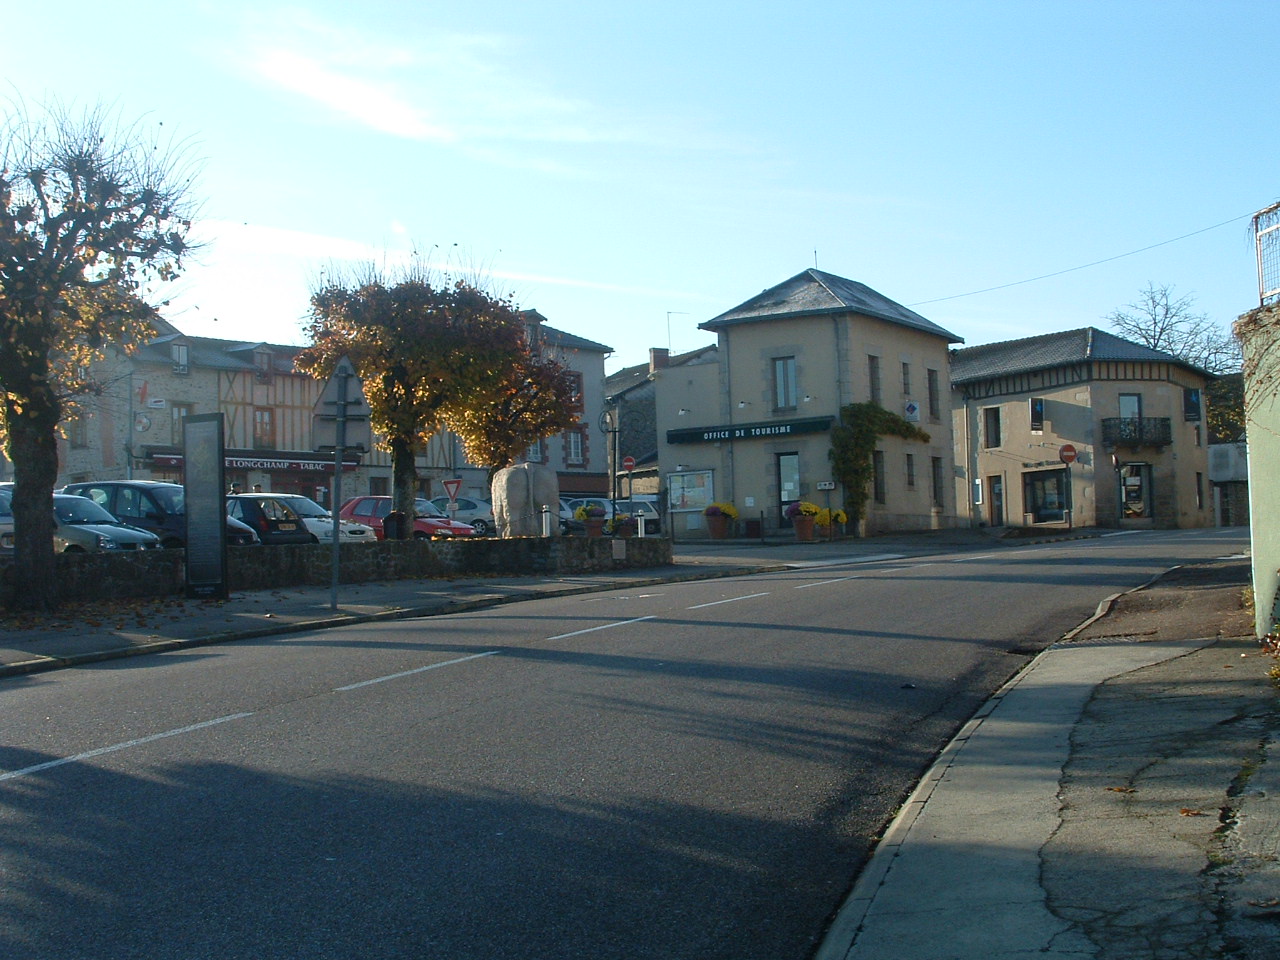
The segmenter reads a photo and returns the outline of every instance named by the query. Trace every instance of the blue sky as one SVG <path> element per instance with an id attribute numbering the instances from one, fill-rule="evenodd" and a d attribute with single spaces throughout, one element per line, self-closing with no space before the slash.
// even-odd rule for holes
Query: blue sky
<path id="1" fill-rule="evenodd" d="M 1280 33 L 1280 4 L 1259 1 L 885 2 L 699 3 L 419 2 L 166 2 L 4 3 L 0 99 L 106 101 L 124 116 L 186 136 L 203 162 L 198 188 L 204 248 L 172 291 L 168 318 L 188 334 L 301 344 L 309 290 L 327 270 L 377 260 L 392 269 L 412 250 L 427 251 L 438 267 L 480 272 L 560 328 L 614 347 L 608 370 L 644 360 L 650 346 L 689 350 L 713 339 L 696 325 L 811 266 L 866 283 L 975 345 L 1105 322 L 1149 283 L 1170 285 L 1224 326 L 1258 303 L 1249 215 L 1280 198 L 1280 128 L 1272 121 L 1278 85 L 1266 44 Z"/>

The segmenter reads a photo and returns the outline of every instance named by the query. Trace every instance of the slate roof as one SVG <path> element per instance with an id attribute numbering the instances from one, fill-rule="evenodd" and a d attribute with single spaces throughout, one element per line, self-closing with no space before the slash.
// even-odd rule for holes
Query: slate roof
<path id="1" fill-rule="evenodd" d="M 706 322 L 698 325 L 700 329 L 715 330 L 741 323 L 838 313 L 856 313 L 944 338 L 949 343 L 963 343 L 964 340 L 863 284 L 814 269 L 808 269 Z"/>
<path id="2" fill-rule="evenodd" d="M 1134 361 L 1174 363 L 1200 374 L 1208 376 L 1205 371 L 1171 354 L 1129 341 L 1093 327 L 1079 329 L 959 349 L 951 351 L 950 378 L 954 385 L 993 377 L 1014 374 L 1090 361 Z"/>
<path id="3" fill-rule="evenodd" d="M 545 324 L 541 324 L 540 329 L 543 342 L 560 348 L 605 353 L 613 353 L 612 347 L 556 329 Z"/>
<path id="4" fill-rule="evenodd" d="M 649 362 L 646 362 L 619 369 L 605 378 L 606 394 L 613 396 L 623 394 L 648 381 L 651 372 Z M 718 349 L 716 344 L 710 344 L 669 358 L 666 368 L 683 366 L 702 359 L 708 352 L 715 354 Z"/>
<path id="5" fill-rule="evenodd" d="M 170 347 L 175 340 L 188 344 L 188 361 L 193 367 L 237 371 L 255 371 L 256 367 L 253 350 L 263 345 L 272 351 L 272 370 L 283 373 L 295 372 L 294 359 L 303 347 L 268 343 L 250 343 L 184 335 L 179 333 L 166 333 L 152 339 L 140 347 L 137 356 L 140 361 L 162 364 L 172 363 Z"/>

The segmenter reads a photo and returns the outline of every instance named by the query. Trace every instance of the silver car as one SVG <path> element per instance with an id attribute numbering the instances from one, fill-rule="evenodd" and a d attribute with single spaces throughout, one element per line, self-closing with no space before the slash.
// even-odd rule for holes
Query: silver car
<path id="1" fill-rule="evenodd" d="M 150 532 L 122 523 L 92 500 L 74 495 L 54 494 L 53 499 L 55 526 L 54 540 L 55 552 L 95 552 L 162 549 L 160 538 Z"/>
<path id="2" fill-rule="evenodd" d="M 0 555 L 12 553 L 14 546 L 14 524 L 11 503 L 12 496 L 11 489 L 7 487 L 0 487 Z"/>

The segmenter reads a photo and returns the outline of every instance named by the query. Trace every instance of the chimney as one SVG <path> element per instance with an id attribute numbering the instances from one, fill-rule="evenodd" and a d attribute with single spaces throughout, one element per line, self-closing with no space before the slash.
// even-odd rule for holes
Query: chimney
<path id="1" fill-rule="evenodd" d="M 651 373 L 657 370 L 668 366 L 669 356 L 669 349 L 665 348 L 650 348 L 649 352 L 650 356 L 649 365 L 649 369 Z"/>

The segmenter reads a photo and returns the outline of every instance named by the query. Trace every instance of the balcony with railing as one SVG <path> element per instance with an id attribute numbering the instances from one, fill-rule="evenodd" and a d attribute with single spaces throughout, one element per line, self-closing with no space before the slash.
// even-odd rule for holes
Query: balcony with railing
<path id="1" fill-rule="evenodd" d="M 1162 447 L 1170 444 L 1172 440 L 1171 419 L 1159 417 L 1144 417 L 1140 418 L 1102 418 L 1102 443 L 1109 445 L 1133 447 L 1151 446 Z"/>

